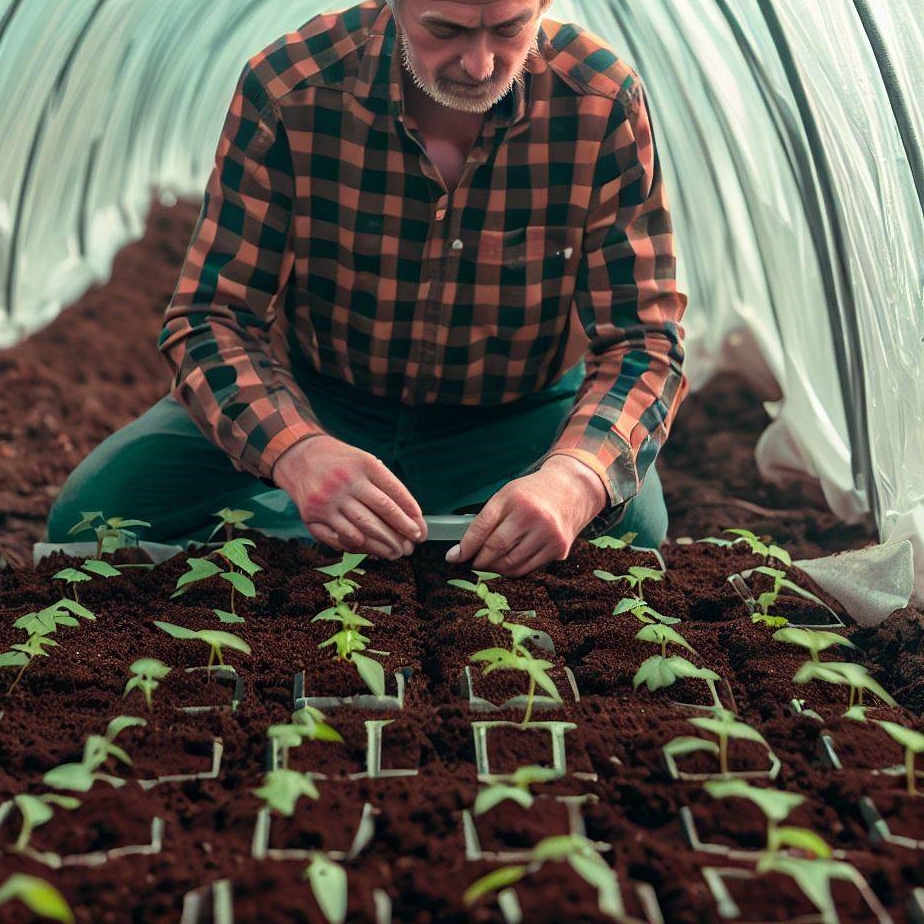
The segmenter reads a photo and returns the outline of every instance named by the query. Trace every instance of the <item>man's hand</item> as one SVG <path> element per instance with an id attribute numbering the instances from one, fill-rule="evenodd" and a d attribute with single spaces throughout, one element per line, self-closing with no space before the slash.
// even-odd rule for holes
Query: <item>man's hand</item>
<path id="1" fill-rule="evenodd" d="M 413 553 L 414 543 L 426 539 L 427 530 L 420 507 L 403 483 L 375 456 L 328 435 L 320 435 L 297 443 L 281 455 L 273 467 L 273 479 L 293 500 L 305 525 L 313 537 L 334 549 L 363 553 L 392 560 Z"/>
<path id="2" fill-rule="evenodd" d="M 493 496 L 472 521 L 461 541 L 458 558 L 446 557 L 453 563 L 464 562 L 473 557 L 471 569 L 492 571 L 508 577 L 522 577 L 550 562 L 567 558 L 574 540 L 581 531 L 604 506 L 607 498 L 603 484 L 594 471 L 572 456 L 553 456 L 546 461 L 538 472 L 511 481 Z"/>

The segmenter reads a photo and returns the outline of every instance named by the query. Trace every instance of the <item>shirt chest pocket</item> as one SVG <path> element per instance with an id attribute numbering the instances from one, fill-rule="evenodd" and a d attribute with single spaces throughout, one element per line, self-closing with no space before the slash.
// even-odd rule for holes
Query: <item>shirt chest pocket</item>
<path id="1" fill-rule="evenodd" d="M 468 236 L 460 238 L 460 283 L 500 288 L 501 301 L 521 300 L 524 293 L 517 290 L 532 290 L 531 295 L 548 295 L 561 288 L 565 278 L 574 276 L 580 255 L 581 228 L 543 226 L 529 226 L 508 232 L 492 231 L 470 232 Z"/>

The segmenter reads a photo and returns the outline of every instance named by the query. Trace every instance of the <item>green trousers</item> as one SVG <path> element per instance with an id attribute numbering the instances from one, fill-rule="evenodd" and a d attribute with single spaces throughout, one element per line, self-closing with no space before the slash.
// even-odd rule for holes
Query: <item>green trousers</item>
<path id="1" fill-rule="evenodd" d="M 482 504 L 546 452 L 555 441 L 584 377 L 583 360 L 549 388 L 507 405 L 496 407 L 439 406 L 407 407 L 396 402 L 362 393 L 350 385 L 312 372 L 310 380 L 300 382 L 326 432 L 381 459 L 408 488 L 426 515 L 459 513 Z M 248 525 L 270 536 L 314 542 L 287 494 L 233 468 L 227 456 L 206 439 L 180 404 L 168 394 L 141 416 L 104 440 L 71 472 L 49 514 L 46 538 L 53 543 L 87 540 L 89 534 L 67 537 L 67 531 L 81 519 L 81 511 L 102 511 L 104 515 L 143 519 L 153 525 L 138 529 L 139 539 L 188 547 L 190 543 L 206 541 L 218 522 L 214 513 L 225 507 L 254 510 Z M 630 501 L 613 535 L 637 532 L 637 546 L 658 547 L 666 536 L 668 519 L 660 481 L 652 464 L 639 495 Z"/>

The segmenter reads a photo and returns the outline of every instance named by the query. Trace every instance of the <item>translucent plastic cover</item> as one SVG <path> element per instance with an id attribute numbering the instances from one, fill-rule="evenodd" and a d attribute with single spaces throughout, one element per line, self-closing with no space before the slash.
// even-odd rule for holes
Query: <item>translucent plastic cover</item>
<path id="1" fill-rule="evenodd" d="M 549 16 L 582 24 L 608 42 L 644 79 L 673 215 L 681 288 L 690 296 L 685 320 L 688 376 L 695 391 L 719 370 L 738 369 L 758 389 L 773 420 L 757 446 L 757 462 L 765 478 L 816 480 L 833 511 L 849 524 L 874 517 L 882 542 L 910 539 L 915 551 L 916 594 L 924 602 L 924 153 L 924 105 L 918 88 L 924 68 L 924 0 L 554 0 Z M 307 0 L 172 0 L 159 4 L 125 0 L 0 0 L 0 131 L 5 143 L 0 174 L 0 347 L 44 325 L 91 284 L 107 279 L 115 250 L 141 234 L 152 189 L 168 202 L 174 196 L 201 198 L 233 86 L 245 60 L 285 32 L 294 31 L 314 14 L 348 5 Z"/>

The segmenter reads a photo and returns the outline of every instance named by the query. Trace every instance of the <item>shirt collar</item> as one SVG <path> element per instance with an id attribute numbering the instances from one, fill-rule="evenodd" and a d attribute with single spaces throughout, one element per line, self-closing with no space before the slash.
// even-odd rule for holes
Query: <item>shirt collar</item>
<path id="1" fill-rule="evenodd" d="M 402 119 L 404 114 L 404 98 L 401 75 L 402 69 L 396 25 L 389 6 L 385 3 L 371 28 L 364 46 L 362 62 L 355 87 L 356 95 L 368 100 L 377 111 L 385 110 L 395 119 Z M 547 70 L 546 57 L 550 45 L 544 30 L 540 27 L 538 39 L 539 54 L 529 56 L 523 81 L 515 83 L 508 94 L 493 107 L 485 121 L 498 127 L 516 124 L 527 116 L 530 106 L 530 91 L 533 75 Z"/>

